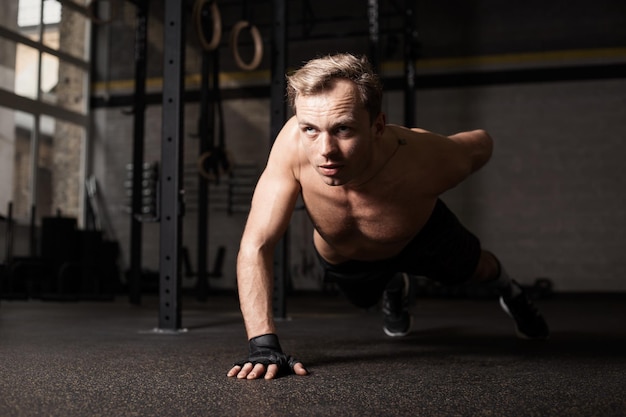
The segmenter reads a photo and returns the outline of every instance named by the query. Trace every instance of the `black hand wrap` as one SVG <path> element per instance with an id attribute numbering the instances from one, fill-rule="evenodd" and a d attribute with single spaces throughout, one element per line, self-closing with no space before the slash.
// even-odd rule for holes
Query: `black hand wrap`
<path id="1" fill-rule="evenodd" d="M 276 364 L 279 369 L 279 373 L 292 373 L 294 367 L 299 361 L 294 358 L 283 353 L 277 334 L 266 334 L 249 339 L 249 357 L 234 364 L 236 366 L 242 366 L 248 363 L 252 363 L 253 365 L 260 364 L 267 366 L 271 364 Z"/>

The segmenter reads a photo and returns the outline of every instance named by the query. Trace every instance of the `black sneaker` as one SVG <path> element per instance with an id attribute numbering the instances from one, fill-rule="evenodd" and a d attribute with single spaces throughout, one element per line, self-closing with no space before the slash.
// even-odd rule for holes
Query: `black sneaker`
<path id="1" fill-rule="evenodd" d="M 544 318 L 534 305 L 529 299 L 520 285 L 513 281 L 513 285 L 517 286 L 521 292 L 515 297 L 500 296 L 500 304 L 502 308 L 514 321 L 516 325 L 516 332 L 518 336 L 523 339 L 534 340 L 545 340 L 549 338 L 549 328 Z"/>
<path id="2" fill-rule="evenodd" d="M 383 294 L 382 310 L 384 315 L 383 320 L 383 329 L 386 334 L 391 337 L 400 337 L 405 336 L 410 332 L 412 321 L 412 316 L 408 313 L 409 276 L 405 273 L 396 275 L 393 279 L 401 280 L 401 285 L 397 288 L 386 290 Z"/>

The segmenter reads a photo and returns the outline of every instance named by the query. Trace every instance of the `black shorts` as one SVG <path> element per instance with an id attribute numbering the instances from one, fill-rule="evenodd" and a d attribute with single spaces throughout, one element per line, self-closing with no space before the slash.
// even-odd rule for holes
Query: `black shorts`
<path id="1" fill-rule="evenodd" d="M 471 278 L 477 266 L 481 252 L 480 240 L 465 228 L 442 201 L 438 200 L 429 220 L 415 237 L 398 255 L 389 259 L 374 261 L 348 261 L 338 264 L 330 264 L 318 255 L 325 272 L 325 282 L 334 282 L 352 303 L 360 307 L 369 308 L 377 303 L 391 278 L 396 274 L 402 272 L 417 276 L 424 276 L 447 285 L 461 284 Z"/>

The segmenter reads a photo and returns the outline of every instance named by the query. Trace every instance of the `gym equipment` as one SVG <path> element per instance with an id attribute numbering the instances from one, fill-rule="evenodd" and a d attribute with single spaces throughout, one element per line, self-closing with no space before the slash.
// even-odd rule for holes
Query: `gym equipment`
<path id="1" fill-rule="evenodd" d="M 136 18 L 135 51 L 135 85 L 133 111 L 133 141 L 132 160 L 133 168 L 132 197 L 130 220 L 130 249 L 129 292 L 129 300 L 131 304 L 139 305 L 141 300 L 142 250 L 142 234 L 143 229 L 141 220 L 142 200 L 142 170 L 144 158 L 144 140 L 146 99 L 146 65 L 148 13 L 149 0 L 137 1 Z"/>
<path id="2" fill-rule="evenodd" d="M 198 183 L 198 229 L 197 252 L 198 268 L 197 272 L 196 295 L 197 299 L 202 302 L 207 300 L 209 289 L 209 275 L 207 271 L 208 232 L 209 186 L 210 182 L 219 183 L 221 175 L 230 169 L 230 163 L 226 157 L 225 144 L 224 122 L 219 83 L 219 51 L 215 50 L 209 52 L 205 50 L 202 55 L 201 101 L 200 106 L 200 115 L 198 123 L 200 156 L 197 161 Z M 215 128 L 216 114 L 219 121 L 219 146 L 215 147 Z"/>
<path id="3" fill-rule="evenodd" d="M 76 218 L 58 217 L 42 217 L 40 251 L 29 256 L 10 256 L 11 261 L 5 266 L 2 283 L 2 297 L 12 299 L 26 299 L 33 298 L 63 301 L 85 299 L 95 299 L 99 300 L 112 299 L 120 286 L 118 261 L 120 251 L 116 242 L 105 240 L 100 230 L 78 230 Z"/>
<path id="4" fill-rule="evenodd" d="M 369 59 L 373 68 L 376 73 L 380 73 L 380 46 L 379 13 L 379 5 L 378 0 L 368 0 L 368 15 Z"/>
<path id="5" fill-rule="evenodd" d="M 205 273 L 207 277 L 220 278 L 223 276 L 223 266 L 225 258 L 226 252 L 226 247 L 222 246 L 218 246 L 217 252 L 212 271 Z M 184 277 L 190 278 L 199 276 L 198 272 L 194 272 L 191 262 L 188 249 L 184 246 L 181 250 L 181 255 L 184 272 Z M 198 296 L 199 301 L 207 301 L 202 299 Z"/>
<path id="6" fill-rule="evenodd" d="M 87 16 L 93 23 L 98 25 L 105 24 L 109 23 L 117 17 L 118 7 L 116 0 L 108 0 L 109 6 L 109 17 L 102 19 L 99 14 L 99 9 L 98 5 L 103 2 L 100 0 L 91 0 L 86 7 L 86 12 Z"/>
<path id="7" fill-rule="evenodd" d="M 261 62 L 263 55 L 263 42 L 258 28 L 247 20 L 241 20 L 234 25 L 232 29 L 230 41 L 232 53 L 236 63 L 241 69 L 248 71 L 256 69 Z M 243 29 L 248 29 L 252 37 L 254 45 L 254 54 L 250 62 L 244 62 L 239 53 L 238 47 L 240 34 Z"/>
<path id="8" fill-rule="evenodd" d="M 217 49 L 221 40 L 222 28 L 221 14 L 216 0 L 196 0 L 193 7 L 193 19 L 198 37 L 201 45 L 205 51 L 212 51 Z M 212 34 L 211 39 L 207 40 L 204 28 L 206 27 L 203 23 L 207 16 L 211 16 L 212 30 Z"/>
<path id="9" fill-rule="evenodd" d="M 7 226 L 7 247 L 3 278 L 2 279 L 2 297 L 8 299 L 16 299 L 25 300 L 32 296 L 38 297 L 42 282 L 46 282 L 52 274 L 50 269 L 36 254 L 35 219 L 35 208 L 31 208 L 30 227 L 30 252 L 29 256 L 16 256 L 13 252 L 13 243 L 15 234 L 14 230 L 15 222 L 12 217 L 12 203 L 9 203 L 9 216 Z"/>
<path id="10" fill-rule="evenodd" d="M 273 0 L 273 20 L 272 32 L 274 48 L 272 52 L 271 67 L 270 128 L 270 139 L 272 143 L 278 135 L 287 118 L 287 114 L 284 96 L 286 89 L 285 73 L 287 68 L 287 32 L 286 23 L 287 7 L 286 0 Z M 288 249 L 289 229 L 276 246 L 274 258 L 274 271 L 273 314 L 276 319 L 285 319 L 287 315 L 286 299 L 287 285 L 289 277 L 289 254 Z"/>
<path id="11" fill-rule="evenodd" d="M 5 219 L 6 223 L 5 240 L 5 265 L 11 262 L 13 251 L 13 232 L 14 228 L 13 219 L 13 203 L 9 201 L 7 209 L 7 218 Z"/>
<path id="12" fill-rule="evenodd" d="M 279 369 L 279 373 L 288 373 L 293 372 L 293 368 L 299 361 L 293 357 L 285 354 L 280 345 L 277 334 L 267 334 L 255 337 L 249 340 L 249 357 L 235 363 L 236 366 L 242 366 L 247 363 L 258 364 L 262 364 L 266 366 L 273 364 L 277 365 Z"/>
<path id="13" fill-rule="evenodd" d="M 209 287 L 207 272 L 207 256 L 209 224 L 208 219 L 209 197 L 209 169 L 204 176 L 202 169 L 205 165 L 202 159 L 203 154 L 208 160 L 214 145 L 214 134 L 215 114 L 213 102 L 210 98 L 211 78 L 211 65 L 216 66 L 217 62 L 212 62 L 211 57 L 219 55 L 217 51 L 209 52 L 205 50 L 202 54 L 202 69 L 200 115 L 198 125 L 199 137 L 199 152 L 201 156 L 198 161 L 197 171 L 201 174 L 197 176 L 198 184 L 198 210 L 197 217 L 198 221 L 197 248 L 197 258 L 198 264 L 196 290 L 198 301 L 206 301 L 208 295 Z"/>
<path id="14" fill-rule="evenodd" d="M 219 60 L 219 52 L 214 52 L 209 56 L 203 55 L 203 70 L 201 110 L 201 114 L 199 122 L 199 127 L 201 147 L 201 154 L 197 161 L 199 174 L 209 181 L 219 183 L 221 176 L 229 174 L 232 165 L 226 148 L 225 139 L 225 126 L 219 80 L 220 67 Z M 218 134 L 218 143 L 215 147 L 214 132 L 215 120 L 219 121 Z M 211 83 L 208 82 L 209 72 L 212 72 Z M 209 93 L 212 93 L 213 99 L 209 99 Z M 208 65 L 210 60 L 213 65 Z M 213 117 L 217 114 L 217 118 Z"/>
<path id="15" fill-rule="evenodd" d="M 162 157 L 160 207 L 161 214 L 160 225 L 160 270 L 159 281 L 160 285 L 159 324 L 158 331 L 176 333 L 181 332 L 181 312 L 180 251 L 182 239 L 184 204 L 182 189 L 184 153 L 183 143 L 184 113 L 183 97 L 184 91 L 185 43 L 184 2 L 177 0 L 165 0 L 164 27 L 163 109 L 161 152 Z"/>
<path id="16" fill-rule="evenodd" d="M 182 180 L 182 150 L 181 138 L 182 132 L 181 119 L 182 111 L 180 103 L 182 92 L 181 67 L 184 63 L 184 35 L 180 27 L 183 23 L 183 11 L 179 10 L 180 5 L 166 0 L 164 30 L 164 68 L 163 113 L 169 116 L 163 123 L 162 154 L 169 156 L 161 168 L 161 256 L 160 281 L 162 285 L 159 322 L 161 328 L 176 330 L 180 328 L 180 310 L 178 305 L 181 234 L 180 220 L 184 206 L 179 184 Z M 286 0 L 273 0 L 271 72 L 271 141 L 275 138 L 286 120 L 286 110 L 284 101 L 286 62 L 287 25 Z M 220 12 L 215 0 L 196 0 L 193 9 L 193 19 L 200 42 L 206 52 L 212 52 L 214 75 L 219 72 L 215 70 L 222 25 Z M 255 68 L 262 55 L 262 36 L 255 36 L 254 26 L 244 11 L 242 20 L 233 26 L 230 41 L 235 59 L 240 68 L 247 70 Z M 289 278 L 288 259 L 288 233 L 276 248 L 275 265 L 274 317 L 281 318 L 286 317 L 285 298 Z M 199 175 L 206 181 L 217 181 L 224 172 L 219 165 L 228 159 L 221 138 L 218 147 L 201 149 L 197 162 Z M 372 55 L 379 51 L 379 25 L 378 0 L 369 0 L 369 30 Z M 243 62 L 237 48 L 241 32 L 249 29 L 255 45 L 255 56 L 251 62 Z M 202 107 L 201 114 L 213 114 L 212 110 Z M 208 91 L 207 82 L 203 76 L 203 92 Z M 202 275 L 203 266 L 199 263 L 198 274 Z M 199 220 L 200 235 L 205 228 Z M 215 103 L 219 103 L 219 89 L 215 88 L 218 99 Z M 206 198 L 199 195 L 199 203 Z M 199 211 L 204 211 L 203 206 L 199 206 Z M 205 188 L 201 184 L 200 193 Z M 203 75 L 206 70 L 203 62 Z M 206 22 L 210 18 L 211 26 Z M 217 86 L 215 79 L 212 85 Z"/>
<path id="17" fill-rule="evenodd" d="M 142 222 L 152 222 L 158 220 L 158 203 L 159 181 L 159 163 L 155 161 L 150 163 L 143 163 L 141 171 L 141 176 L 139 182 L 141 186 L 139 194 L 139 199 L 141 204 L 138 211 L 133 210 L 133 201 L 135 181 L 133 179 L 135 170 L 133 164 L 127 164 L 127 179 L 124 183 L 126 194 L 128 198 L 126 207 L 129 213 L 133 213 L 134 218 Z"/>
<path id="18" fill-rule="evenodd" d="M 8 265 L 11 261 L 12 256 L 13 234 L 13 218 L 12 220 L 13 205 L 10 201 L 7 208 L 7 218 L 0 216 L 6 223 L 5 234 L 5 255 L 3 263 L 0 263 L 0 300 L 5 292 L 5 286 L 8 286 L 10 277 L 9 272 Z"/>
<path id="19" fill-rule="evenodd" d="M 405 14 L 404 37 L 404 125 L 409 127 L 416 126 L 416 100 L 415 96 L 416 80 L 416 64 L 415 62 L 418 57 L 419 42 L 415 19 L 416 9 L 415 1 L 410 0 L 405 0 Z"/>
<path id="20" fill-rule="evenodd" d="M 58 230 L 54 234 L 44 232 L 42 236 L 48 236 L 47 239 L 51 239 L 51 244 L 59 244 L 59 240 L 70 242 L 75 252 L 64 254 L 65 259 L 61 262 L 59 258 L 54 260 L 56 271 L 54 286 L 55 291 L 51 293 L 42 292 L 41 296 L 45 299 L 66 300 L 106 300 L 113 299 L 116 291 L 119 287 L 119 281 L 115 278 L 119 276 L 119 269 L 116 261 L 119 253 L 119 249 L 116 243 L 104 240 L 101 230 L 84 230 L 74 229 L 67 235 L 58 236 Z M 63 219 L 48 218 L 43 221 L 49 223 L 69 220 Z M 51 254 L 44 255 L 46 252 L 42 246 L 42 255 L 49 263 Z M 75 224 L 74 219 L 69 219 L 70 223 Z"/>

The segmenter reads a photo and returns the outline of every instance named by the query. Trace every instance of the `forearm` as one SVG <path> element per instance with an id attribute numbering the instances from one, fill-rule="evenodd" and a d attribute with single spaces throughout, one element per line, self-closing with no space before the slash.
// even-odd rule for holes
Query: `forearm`
<path id="1" fill-rule="evenodd" d="M 272 305 L 273 281 L 273 251 L 248 249 L 242 248 L 239 253 L 237 264 L 238 288 L 241 311 L 244 319 L 248 339 L 268 333 L 275 333 Z"/>

